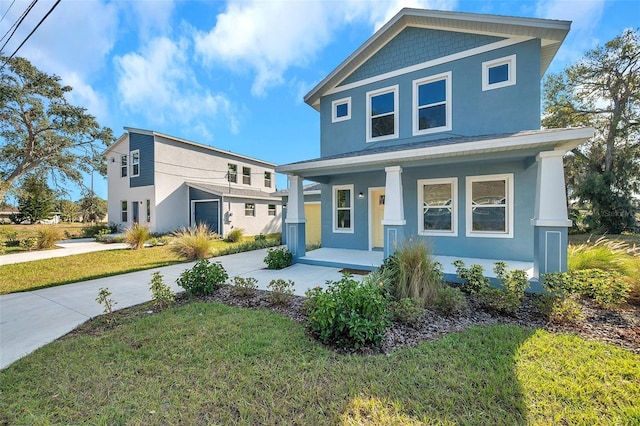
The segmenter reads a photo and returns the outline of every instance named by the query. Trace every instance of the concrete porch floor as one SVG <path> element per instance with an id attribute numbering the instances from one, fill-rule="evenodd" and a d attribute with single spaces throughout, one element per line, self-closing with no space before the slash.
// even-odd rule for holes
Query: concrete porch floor
<path id="1" fill-rule="evenodd" d="M 315 250 L 307 252 L 304 257 L 299 258 L 299 263 L 321 266 L 327 266 L 339 268 L 346 268 L 368 270 L 372 270 L 380 266 L 384 260 L 384 255 L 382 251 L 374 251 L 332 248 L 320 248 Z M 452 279 L 456 277 L 456 270 L 452 263 L 456 260 L 462 260 L 468 268 L 474 264 L 478 264 L 484 268 L 484 275 L 490 278 L 495 278 L 495 273 L 493 272 L 494 264 L 500 259 L 491 259 L 473 258 L 449 256 L 433 256 L 443 267 L 445 278 Z M 505 261 L 508 270 L 519 269 L 527 271 L 529 279 L 533 278 L 534 267 L 533 262 L 511 261 Z"/>

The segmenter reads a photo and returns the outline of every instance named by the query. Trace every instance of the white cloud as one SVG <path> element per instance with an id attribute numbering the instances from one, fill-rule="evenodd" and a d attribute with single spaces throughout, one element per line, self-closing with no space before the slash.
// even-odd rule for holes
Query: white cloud
<path id="1" fill-rule="evenodd" d="M 363 21 L 372 25 L 372 29 L 382 25 L 403 7 L 421 7 L 443 9 L 452 9 L 457 3 L 444 0 L 394 0 L 390 2 L 347 0 L 338 2 L 275 0 L 266 2 L 258 0 L 230 0 L 225 11 L 217 16 L 215 25 L 209 32 L 196 32 L 195 37 L 195 51 L 208 66 L 223 65 L 242 73 L 248 68 L 256 74 L 252 87 L 252 93 L 259 96 L 264 94 L 269 88 L 284 83 L 284 73 L 292 66 L 305 66 L 312 61 L 321 49 L 328 45 L 335 30 L 353 21 Z"/>
<path id="2" fill-rule="evenodd" d="M 71 86 L 73 90 L 67 93 L 67 100 L 72 104 L 82 106 L 87 109 L 88 113 L 96 117 L 99 123 L 101 122 L 108 121 L 109 115 L 108 103 L 105 97 L 101 94 L 95 91 L 90 85 L 86 84 L 78 74 L 73 72 L 61 76 L 65 85 Z"/>
<path id="3" fill-rule="evenodd" d="M 228 120 L 230 131 L 236 134 L 239 130 L 239 120 L 235 105 L 223 94 L 211 92 L 200 87 L 193 71 L 189 67 L 188 59 L 189 43 L 185 38 L 175 41 L 165 37 L 151 39 L 140 52 L 132 52 L 114 58 L 118 77 L 118 93 L 123 105 L 131 111 L 143 114 L 150 122 L 158 124 L 197 123 L 203 120 L 212 120 L 220 114 Z"/>
<path id="4" fill-rule="evenodd" d="M 148 40 L 154 36 L 170 33 L 172 29 L 171 20 L 176 7 L 175 1 L 171 0 L 139 0 L 137 1 L 117 3 L 122 7 L 123 18 L 130 22 L 130 26 L 136 29 L 136 34 L 140 40 Z"/>

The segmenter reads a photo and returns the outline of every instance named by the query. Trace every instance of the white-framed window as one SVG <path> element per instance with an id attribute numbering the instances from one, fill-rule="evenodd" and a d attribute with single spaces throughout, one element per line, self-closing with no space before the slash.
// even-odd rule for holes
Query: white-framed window
<path id="1" fill-rule="evenodd" d="M 147 222 L 151 222 L 151 201 L 150 199 L 146 199 L 146 220 Z"/>
<path id="2" fill-rule="evenodd" d="M 121 222 L 128 222 L 128 203 L 125 199 L 124 201 L 121 201 Z"/>
<path id="3" fill-rule="evenodd" d="M 399 119 L 398 114 L 398 85 L 393 86 L 368 92 L 366 94 L 367 124 L 366 128 L 367 132 L 366 142 L 370 142 L 395 138 L 399 137 L 398 124 Z"/>
<path id="4" fill-rule="evenodd" d="M 344 98 L 332 101 L 332 123 L 348 120 L 351 118 L 351 97 L 346 97 L 348 98 Z"/>
<path id="5" fill-rule="evenodd" d="M 243 167 L 242 170 L 243 185 L 244 184 L 251 185 L 251 168 L 247 167 Z"/>
<path id="6" fill-rule="evenodd" d="M 466 237 L 507 238 L 513 238 L 514 232 L 514 181 L 513 174 L 498 174 L 494 175 L 472 176 L 466 177 Z"/>
<path id="7" fill-rule="evenodd" d="M 127 177 L 128 173 L 128 156 L 126 155 L 121 155 L 121 177 Z"/>
<path id="8" fill-rule="evenodd" d="M 482 63 L 482 90 L 484 91 L 496 89 L 509 86 L 516 84 L 516 54 Z"/>
<path id="9" fill-rule="evenodd" d="M 354 211 L 353 207 L 354 203 L 354 185 L 337 185 L 333 187 L 333 231 L 339 233 L 354 233 Z"/>
<path id="10" fill-rule="evenodd" d="M 245 203 L 245 216 L 255 216 L 255 204 L 253 203 Z"/>
<path id="11" fill-rule="evenodd" d="M 422 179 L 417 181 L 418 185 L 418 226 L 420 235 L 445 236 L 458 236 L 457 216 L 458 178 L 440 178 L 438 179 Z"/>
<path id="12" fill-rule="evenodd" d="M 237 183 L 237 166 L 236 164 L 228 163 L 228 170 L 227 177 L 228 181 L 233 183 Z"/>
<path id="13" fill-rule="evenodd" d="M 452 113 L 451 76 L 451 72 L 444 73 L 420 79 L 413 81 L 413 135 L 419 135 L 452 130 Z"/>
<path id="14" fill-rule="evenodd" d="M 268 216 L 276 216 L 276 205 L 274 204 L 268 204 Z"/>
<path id="15" fill-rule="evenodd" d="M 131 167 L 132 171 L 131 173 L 131 177 L 135 177 L 139 176 L 140 172 L 140 155 L 139 150 L 136 150 L 131 152 Z"/>
<path id="16" fill-rule="evenodd" d="M 265 172 L 264 175 L 264 186 L 270 188 L 271 188 L 272 184 L 272 173 L 270 172 Z"/>

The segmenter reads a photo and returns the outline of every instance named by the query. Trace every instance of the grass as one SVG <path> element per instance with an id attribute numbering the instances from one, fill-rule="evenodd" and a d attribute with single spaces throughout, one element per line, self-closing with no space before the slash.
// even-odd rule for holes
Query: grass
<path id="1" fill-rule="evenodd" d="M 64 338 L 44 347 L 0 372 L 0 423 L 17 424 L 314 424 L 637 424 L 640 420 L 640 357 L 622 349 L 566 335 L 557 335 L 510 325 L 477 327 L 386 356 L 337 355 L 309 338 L 301 325 L 271 312 L 228 307 L 220 304 L 190 303 L 151 315 L 145 313 L 149 306 L 138 306 L 136 315 L 120 312 L 115 327 L 90 330 Z"/>

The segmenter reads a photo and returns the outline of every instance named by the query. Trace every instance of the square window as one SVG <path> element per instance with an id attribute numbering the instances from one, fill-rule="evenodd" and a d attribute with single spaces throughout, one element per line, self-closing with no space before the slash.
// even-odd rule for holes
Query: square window
<path id="1" fill-rule="evenodd" d="M 237 183 L 237 166 L 238 165 L 229 163 L 228 166 L 228 170 L 227 177 L 228 181 L 233 183 Z"/>
<path id="2" fill-rule="evenodd" d="M 506 57 L 484 62 L 482 64 L 482 90 L 484 91 L 496 89 L 509 86 L 516 84 L 516 55 L 511 55 Z"/>
<path id="3" fill-rule="evenodd" d="M 367 142 L 389 139 L 398 137 L 398 120 L 396 107 L 398 103 L 398 85 L 367 93 Z"/>
<path id="4" fill-rule="evenodd" d="M 413 81 L 413 134 L 418 135 L 451 130 L 451 72 Z"/>
<path id="5" fill-rule="evenodd" d="M 255 216 L 255 204 L 253 203 L 245 203 L 245 216 Z"/>
<path id="6" fill-rule="evenodd" d="M 341 185 L 333 187 L 333 208 L 334 212 L 333 219 L 333 228 L 334 232 L 353 233 L 353 185 Z"/>
<path id="7" fill-rule="evenodd" d="M 269 204 L 268 207 L 268 216 L 276 216 L 276 205 L 274 204 Z"/>
<path id="8" fill-rule="evenodd" d="M 350 97 L 341 99 L 332 102 L 332 122 L 338 122 L 348 120 L 351 118 L 351 98 Z"/>
<path id="9" fill-rule="evenodd" d="M 128 173 L 128 156 L 126 155 L 121 155 L 121 177 L 127 177 Z"/>
<path id="10" fill-rule="evenodd" d="M 243 167 L 242 174 L 243 172 L 243 184 L 251 185 L 251 169 L 247 167 Z"/>
<path id="11" fill-rule="evenodd" d="M 418 215 L 419 231 L 420 235 L 449 236 L 457 236 L 457 178 L 444 178 L 442 179 L 430 179 L 418 180 L 418 189 L 419 211 Z"/>
<path id="12" fill-rule="evenodd" d="M 492 175 L 467 177 L 466 189 L 467 205 L 467 236 L 513 238 L 513 174 L 505 175 Z"/>
<path id="13" fill-rule="evenodd" d="M 131 152 L 131 156 L 132 162 L 131 163 L 132 170 L 131 177 L 134 177 L 139 176 L 140 172 L 140 155 L 139 150 L 137 150 Z"/>
<path id="14" fill-rule="evenodd" d="M 264 186 L 270 188 L 271 188 L 272 176 L 271 172 L 265 172 L 264 177 Z"/>

